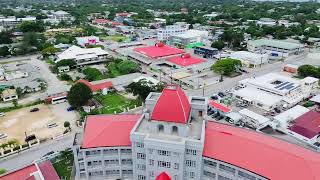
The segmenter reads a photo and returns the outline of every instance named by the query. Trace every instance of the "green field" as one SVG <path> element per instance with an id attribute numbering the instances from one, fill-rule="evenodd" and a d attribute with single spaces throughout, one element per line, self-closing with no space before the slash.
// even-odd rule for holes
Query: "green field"
<path id="1" fill-rule="evenodd" d="M 101 36 L 100 39 L 105 40 L 111 40 L 117 42 L 121 41 L 124 42 L 131 40 L 130 39 L 124 36 L 120 35 L 114 35 L 110 36 Z"/>
<path id="2" fill-rule="evenodd" d="M 72 152 L 64 152 L 63 154 L 56 158 L 52 164 L 60 178 L 61 179 L 70 180 L 71 178 L 71 173 L 73 165 L 73 156 Z"/>
<path id="3" fill-rule="evenodd" d="M 120 95 L 116 93 L 110 93 L 106 95 L 97 95 L 94 97 L 99 103 L 103 105 L 103 108 L 100 109 L 100 113 L 103 114 L 113 114 L 114 112 L 118 113 L 123 112 L 123 109 L 129 107 L 130 110 L 136 106 L 134 105 L 139 106 L 142 104 L 137 100 L 134 100 L 125 98 L 125 97 Z"/>

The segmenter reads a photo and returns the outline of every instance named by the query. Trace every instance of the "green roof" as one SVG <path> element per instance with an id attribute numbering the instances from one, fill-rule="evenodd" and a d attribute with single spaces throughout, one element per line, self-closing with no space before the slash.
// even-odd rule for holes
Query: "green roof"
<path id="1" fill-rule="evenodd" d="M 294 49 L 303 47 L 303 45 L 301 44 L 289 42 L 278 40 L 270 40 L 264 39 L 261 39 L 257 40 L 252 40 L 247 43 L 254 46 L 269 46 L 285 49 Z"/>
<path id="2" fill-rule="evenodd" d="M 191 43 L 187 45 L 186 44 L 186 48 L 190 49 L 193 48 L 198 47 L 206 45 L 205 44 L 201 42 L 197 42 L 195 43 Z"/>

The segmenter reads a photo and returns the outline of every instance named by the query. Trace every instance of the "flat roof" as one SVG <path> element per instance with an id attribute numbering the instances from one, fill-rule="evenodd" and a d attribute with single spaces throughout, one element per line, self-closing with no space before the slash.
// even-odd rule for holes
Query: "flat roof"
<path id="1" fill-rule="evenodd" d="M 278 121 L 281 125 L 282 126 L 286 126 L 284 127 L 285 129 L 288 124 L 288 121 L 291 121 L 306 113 L 310 111 L 309 109 L 300 105 L 297 105 L 281 113 L 274 117 L 274 120 Z"/>
<path id="2" fill-rule="evenodd" d="M 289 129 L 301 135 L 310 139 L 320 134 L 320 113 L 314 111 L 310 111 L 306 113 L 295 119 L 294 123 Z"/>
<path id="3" fill-rule="evenodd" d="M 242 115 L 246 116 L 250 118 L 258 121 L 260 123 L 258 124 L 263 124 L 270 121 L 270 119 L 263 116 L 247 109 L 245 108 L 243 109 L 242 109 L 238 112 Z"/>
<path id="4" fill-rule="evenodd" d="M 176 48 L 170 47 L 166 45 L 162 45 L 160 46 L 154 45 L 156 46 L 152 46 L 136 48 L 133 50 L 139 53 L 147 56 L 151 58 L 158 58 L 163 57 L 180 54 L 184 53 L 186 51 Z"/>
<path id="5" fill-rule="evenodd" d="M 84 130 L 83 141 L 81 147 L 84 148 L 107 147 L 122 146 L 131 146 L 130 136 L 130 132 L 136 123 L 141 117 L 141 115 L 122 115 L 92 115 L 88 116 L 86 122 Z"/>
<path id="6" fill-rule="evenodd" d="M 209 106 L 210 105 L 216 109 L 217 109 L 225 113 L 227 113 L 231 112 L 231 109 L 219 103 L 212 100 L 210 100 L 209 102 Z"/>
<path id="7" fill-rule="evenodd" d="M 309 180 L 320 180 L 320 154 L 272 137 L 253 131 L 223 124 L 212 122 L 208 122 L 205 134 L 205 142 L 203 156 L 225 162 L 242 168 L 273 180 L 283 180 L 287 179 L 296 180 L 308 179 Z"/>
<path id="8" fill-rule="evenodd" d="M 285 41 L 281 40 L 274 40 L 264 39 L 260 39 L 258 40 L 254 40 L 248 41 L 248 45 L 249 44 L 256 46 L 268 46 L 280 48 L 285 49 L 294 49 L 303 47 L 303 45 L 301 44 L 290 42 Z"/>
<path id="9" fill-rule="evenodd" d="M 166 60 L 177 65 L 185 67 L 188 66 L 197 64 L 201 63 L 206 62 L 204 59 L 193 57 L 189 55 L 181 55 L 181 56 L 169 58 L 170 59 Z"/>
<path id="10" fill-rule="evenodd" d="M 282 99 L 282 97 L 278 95 L 273 94 L 254 88 L 249 87 L 245 87 L 245 88 L 240 89 L 234 92 L 234 94 L 239 96 L 244 97 L 247 99 L 245 100 L 253 101 L 257 101 L 261 103 L 265 104 L 269 106 L 271 106 L 281 101 Z"/>

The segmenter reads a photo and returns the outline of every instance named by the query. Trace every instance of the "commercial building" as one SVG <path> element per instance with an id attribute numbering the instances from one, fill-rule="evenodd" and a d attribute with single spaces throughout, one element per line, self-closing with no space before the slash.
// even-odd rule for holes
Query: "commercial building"
<path id="1" fill-rule="evenodd" d="M 277 25 L 277 23 L 274 19 L 268 18 L 260 18 L 256 23 L 256 25 L 261 26 L 273 26 Z"/>
<path id="2" fill-rule="evenodd" d="M 232 52 L 229 56 L 230 58 L 240 60 L 242 64 L 243 65 L 247 67 L 256 67 L 256 66 L 268 63 L 269 58 L 268 54 L 262 54 L 254 53 L 246 51 L 235 51 L 237 52 Z"/>
<path id="3" fill-rule="evenodd" d="M 219 51 L 217 50 L 219 49 L 203 46 L 199 46 L 201 47 L 195 47 L 194 52 L 194 54 L 200 55 L 204 57 L 205 58 L 213 58 L 215 54 L 216 55 L 217 55 Z"/>
<path id="4" fill-rule="evenodd" d="M 204 39 L 208 37 L 208 31 L 193 30 L 189 30 L 181 34 L 178 34 L 170 36 L 168 40 L 169 40 L 170 44 L 175 45 L 173 46 L 184 47 L 188 45 L 188 44 L 192 44 L 200 42 L 203 42 Z"/>
<path id="5" fill-rule="evenodd" d="M 75 162 L 76 178 L 87 179 L 120 179 L 153 180 L 165 179 L 182 180 L 194 179 L 199 180 L 229 180 L 233 179 L 250 180 L 265 180 L 269 179 L 278 180 L 289 179 L 293 180 L 308 179 L 320 180 L 320 154 L 289 143 L 252 131 L 213 122 L 208 122 L 206 118 L 207 106 L 207 99 L 202 97 L 187 97 L 181 88 L 176 85 L 169 85 L 160 93 L 150 93 L 145 102 L 143 114 L 133 115 L 95 115 L 87 117 L 83 135 L 76 133 L 73 148 Z"/>
<path id="6" fill-rule="evenodd" d="M 57 173 L 52 165 L 50 161 L 45 161 L 43 162 L 35 163 L 24 167 L 20 169 L 6 173 L 0 176 L 0 180 L 58 180 L 60 179 Z"/>
<path id="7" fill-rule="evenodd" d="M 71 46 L 71 47 L 61 53 L 57 55 L 56 59 L 54 60 L 56 63 L 62 60 L 69 59 L 70 59 L 74 60 L 77 64 L 79 66 L 97 63 L 105 62 L 108 56 L 108 53 L 99 47 L 97 48 L 81 48 L 77 46 Z"/>
<path id="8" fill-rule="evenodd" d="M 99 37 L 93 36 L 87 36 L 85 37 L 76 37 L 76 40 L 78 45 L 83 47 L 93 45 L 95 45 L 100 42 L 99 39 Z"/>
<path id="9" fill-rule="evenodd" d="M 252 128 L 256 129 L 260 129 L 265 127 L 269 125 L 270 121 L 270 119 L 254 112 L 249 110 L 245 108 L 239 111 L 239 114 L 243 117 L 242 120 L 246 125 Z"/>
<path id="10" fill-rule="evenodd" d="M 281 58 L 285 58 L 291 55 L 296 55 L 302 53 L 304 50 L 304 46 L 301 44 L 283 41 L 284 40 L 272 40 L 264 39 L 260 39 L 258 40 L 254 40 L 248 41 L 247 46 L 248 51 L 256 53 L 265 53 L 269 54 L 269 58 L 274 59 Z"/>
<path id="11" fill-rule="evenodd" d="M 308 97 L 314 93 L 317 87 L 318 79 L 310 77 L 305 78 L 300 80 L 289 77 L 284 75 L 274 73 L 270 73 L 259 77 L 248 78 L 241 81 L 239 83 L 243 88 L 235 91 L 234 95 L 237 99 L 248 103 L 264 110 L 268 111 L 272 110 L 277 107 L 283 107 L 287 108 L 295 105 L 303 99 Z"/>
<path id="12" fill-rule="evenodd" d="M 198 64 L 206 62 L 204 59 L 200 59 L 200 58 L 193 57 L 189 54 L 182 54 L 184 55 L 168 58 L 167 61 L 175 65 L 176 66 L 180 67 L 184 67 Z"/>
<path id="13" fill-rule="evenodd" d="M 157 30 L 157 38 L 159 41 L 163 41 L 168 40 L 170 36 L 179 35 L 179 34 L 183 34 L 189 29 L 185 26 L 177 25 L 172 25 L 168 26 L 164 27 L 166 28 L 161 28 Z"/>
<path id="14" fill-rule="evenodd" d="M 17 100 L 18 98 L 18 96 L 15 89 L 6 89 L 2 91 L 1 97 L 4 102 L 12 101 L 13 100 Z"/>
<path id="15" fill-rule="evenodd" d="M 5 28 L 10 28 L 14 27 L 19 24 L 23 22 L 28 22 L 28 21 L 32 22 L 36 21 L 36 17 L 30 16 L 29 16 L 22 18 L 18 18 L 14 16 L 10 16 L 8 17 L 0 17 L 0 26 L 4 27 Z"/>

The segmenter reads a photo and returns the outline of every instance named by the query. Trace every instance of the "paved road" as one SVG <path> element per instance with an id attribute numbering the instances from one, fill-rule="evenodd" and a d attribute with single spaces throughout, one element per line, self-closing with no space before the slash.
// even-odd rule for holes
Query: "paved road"
<path id="1" fill-rule="evenodd" d="M 43 144 L 40 144 L 39 146 L 31 148 L 31 149 L 26 151 L 19 154 L 13 155 L 7 158 L 3 159 L 0 160 L 0 168 L 3 168 L 9 171 L 17 169 L 25 166 L 31 163 L 35 160 L 40 158 L 47 153 L 51 151 L 59 151 L 64 150 L 67 148 L 71 147 L 73 142 L 74 133 L 70 133 L 72 134 L 67 135 L 61 139 L 56 140 L 52 140 Z"/>

